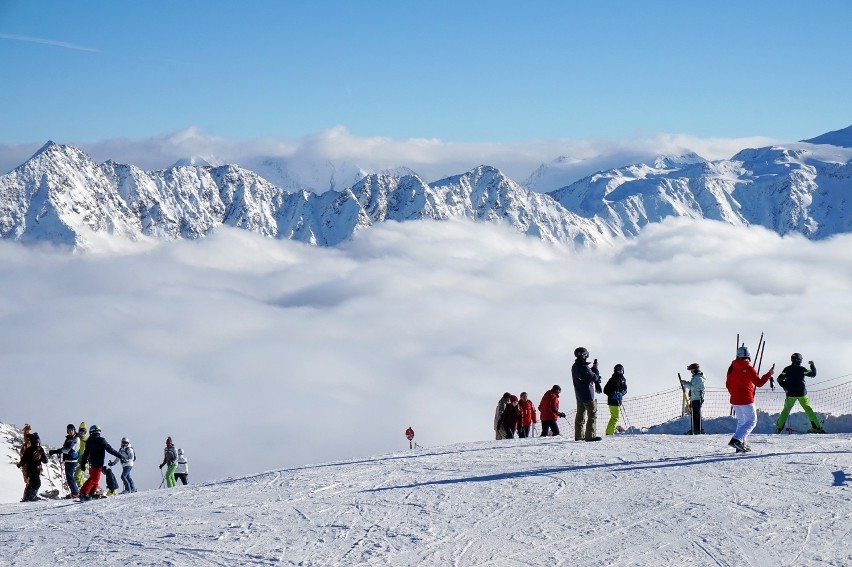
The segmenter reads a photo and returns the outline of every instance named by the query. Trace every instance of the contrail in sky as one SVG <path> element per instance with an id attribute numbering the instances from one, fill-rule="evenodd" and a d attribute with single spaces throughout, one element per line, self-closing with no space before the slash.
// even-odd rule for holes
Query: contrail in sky
<path id="1" fill-rule="evenodd" d="M 45 44 L 70 49 L 99 53 L 100 50 L 65 42 L 27 36 L 8 34 L 0 34 L 0 39 L 5 39 L 28 42 Z"/>

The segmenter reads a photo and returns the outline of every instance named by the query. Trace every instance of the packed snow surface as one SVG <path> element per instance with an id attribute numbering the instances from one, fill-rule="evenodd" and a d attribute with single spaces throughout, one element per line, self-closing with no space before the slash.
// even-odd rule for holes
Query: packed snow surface
<path id="1" fill-rule="evenodd" d="M 596 443 L 576 442 L 563 437 L 481 442 L 415 450 L 357 460 L 280 470 L 194 486 L 142 492 L 83 503 L 56 501 L 0 505 L 0 563 L 7 565 L 147 564 L 186 565 L 713 565 L 721 566 L 852 565 L 852 434 L 805 435 L 752 435 L 753 453 L 737 456 L 727 445 L 728 435 L 685 436 L 624 434 Z"/>

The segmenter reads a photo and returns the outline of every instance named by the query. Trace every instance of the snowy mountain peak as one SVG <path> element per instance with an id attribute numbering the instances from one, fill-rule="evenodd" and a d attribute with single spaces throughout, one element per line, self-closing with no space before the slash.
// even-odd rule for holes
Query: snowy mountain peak
<path id="1" fill-rule="evenodd" d="M 658 169 L 676 169 L 688 165 L 706 163 L 706 160 L 694 152 L 683 153 L 685 154 L 673 155 L 665 155 L 657 156 L 653 163 L 654 167 Z"/>
<path id="2" fill-rule="evenodd" d="M 801 141 L 808 143 L 815 144 L 826 144 L 848 148 L 852 148 L 852 124 L 844 129 L 828 132 L 813 138 Z"/>
<path id="3" fill-rule="evenodd" d="M 222 165 L 225 165 L 223 161 L 213 157 L 208 156 L 208 157 L 194 155 L 187 158 L 180 159 L 174 162 L 170 167 L 182 167 L 186 166 L 197 167 L 203 167 L 210 166 L 214 167 Z"/>

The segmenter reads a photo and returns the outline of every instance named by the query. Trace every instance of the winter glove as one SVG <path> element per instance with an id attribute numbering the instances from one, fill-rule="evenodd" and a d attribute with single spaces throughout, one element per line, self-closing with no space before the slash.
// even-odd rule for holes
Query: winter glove
<path id="1" fill-rule="evenodd" d="M 22 467 L 22 464 L 20 463 L 16 463 L 17 468 L 21 469 L 20 468 Z"/>
<path id="2" fill-rule="evenodd" d="M 122 459 L 121 461 L 122 465 L 126 465 L 129 461 L 126 459 Z"/>
<path id="3" fill-rule="evenodd" d="M 567 415 L 563 412 L 559 412 L 557 415 L 561 418 L 565 418 L 566 416 Z"/>
<path id="4" fill-rule="evenodd" d="M 164 465 L 162 463 L 160 466 L 159 464 L 159 469 L 162 469 Z"/>
<path id="5" fill-rule="evenodd" d="M 51 455 L 51 456 L 59 454 L 61 451 L 61 449 L 54 449 L 49 451 L 49 455 Z"/>
<path id="6" fill-rule="evenodd" d="M 623 398 L 623 393 L 619 392 L 616 392 L 612 397 L 616 402 L 621 403 L 621 402 Z"/>
<path id="7" fill-rule="evenodd" d="M 598 394 L 602 393 L 602 387 L 600 382 L 595 382 L 595 390 Z"/>

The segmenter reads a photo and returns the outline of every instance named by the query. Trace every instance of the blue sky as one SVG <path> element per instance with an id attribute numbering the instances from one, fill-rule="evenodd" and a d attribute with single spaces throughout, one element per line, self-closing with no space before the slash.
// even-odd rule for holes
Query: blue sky
<path id="1" fill-rule="evenodd" d="M 536 139 L 616 139 L 665 132 L 707 137 L 765 136 L 783 140 L 802 139 L 852 124 L 852 2 L 824 0 L 810 6 L 797 2 L 457 2 L 217 2 L 40 2 L 0 1 L 0 57 L 5 81 L 0 93 L 0 144 L 38 143 L 48 139 L 83 141 L 159 136 L 195 125 L 207 135 L 238 139 L 302 137 L 340 125 L 356 136 L 435 139 L 463 143 L 502 143 Z"/>

